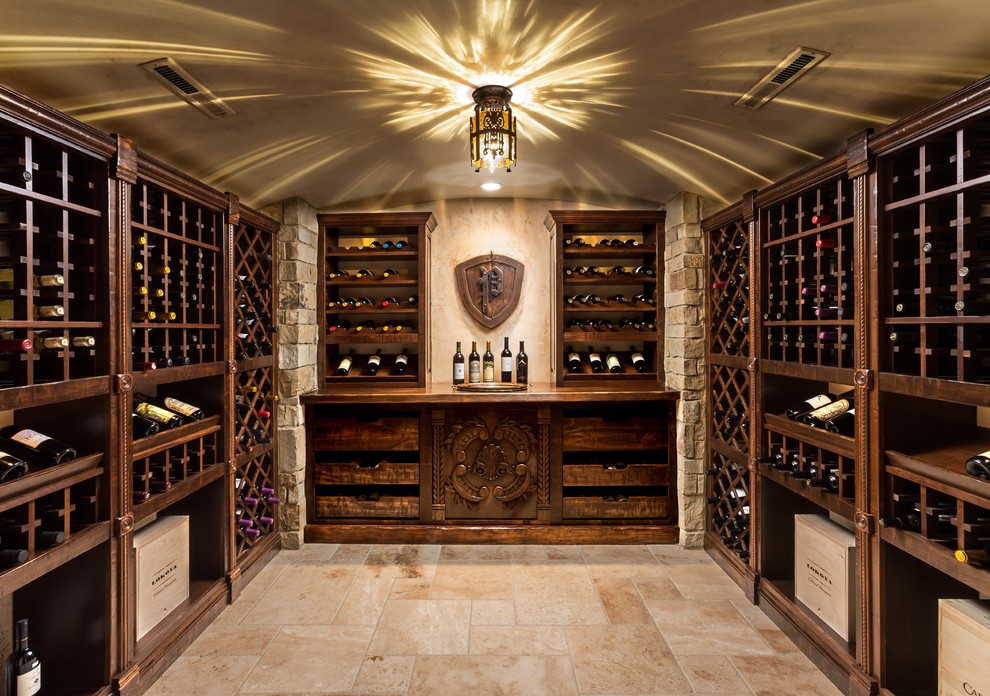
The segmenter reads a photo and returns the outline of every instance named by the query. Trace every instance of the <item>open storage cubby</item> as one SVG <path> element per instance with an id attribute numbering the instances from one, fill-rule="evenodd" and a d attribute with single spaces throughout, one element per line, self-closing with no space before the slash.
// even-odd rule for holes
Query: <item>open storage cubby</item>
<path id="1" fill-rule="evenodd" d="M 553 313 L 555 327 L 553 344 L 556 384 L 560 386 L 581 381 L 649 380 L 663 383 L 663 327 L 664 323 L 663 268 L 664 213 L 660 211 L 572 211 L 550 210 L 545 223 L 553 234 L 555 295 Z M 615 372 L 604 367 L 609 353 L 619 360 Z M 600 356 L 603 370 L 595 373 L 590 357 Z M 572 367 L 569 356 L 578 356 Z"/>
<path id="2" fill-rule="evenodd" d="M 430 213 L 319 214 L 321 257 L 324 261 L 323 280 L 318 289 L 320 337 L 319 373 L 324 384 L 372 382 L 393 382 L 425 387 L 429 370 L 428 337 L 430 304 L 428 264 L 431 234 L 437 223 Z M 368 360 L 375 354 L 380 354 L 378 372 L 371 374 Z M 348 368 L 340 374 L 342 363 Z M 405 361 L 396 359 L 405 354 Z"/>
<path id="3" fill-rule="evenodd" d="M 672 502 L 672 477 L 668 460 L 674 419 L 672 414 L 649 416 L 636 409 L 622 409 L 616 408 L 604 415 L 597 409 L 565 409 L 562 414 L 562 518 L 569 522 L 605 520 L 620 520 L 624 523 L 634 524 L 640 521 L 655 524 L 672 521 L 676 507 Z"/>
<path id="4" fill-rule="evenodd" d="M 710 289 L 706 303 L 708 412 L 706 417 L 709 447 L 706 451 L 706 484 L 705 545 L 751 597 L 755 588 L 750 524 L 755 501 L 749 466 L 753 428 L 751 351 L 751 245 L 752 195 L 745 201 L 706 221 L 703 231 L 706 243 L 706 284 Z"/>

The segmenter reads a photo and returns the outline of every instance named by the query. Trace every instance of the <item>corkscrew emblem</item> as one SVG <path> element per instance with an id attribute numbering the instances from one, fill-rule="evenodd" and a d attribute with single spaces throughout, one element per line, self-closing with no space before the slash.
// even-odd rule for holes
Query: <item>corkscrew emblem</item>
<path id="1" fill-rule="evenodd" d="M 489 254 L 475 257 L 457 265 L 455 271 L 459 295 L 463 305 L 473 318 L 487 328 L 494 328 L 510 316 L 518 304 L 521 294 L 524 264 L 510 257 L 489 252 Z"/>

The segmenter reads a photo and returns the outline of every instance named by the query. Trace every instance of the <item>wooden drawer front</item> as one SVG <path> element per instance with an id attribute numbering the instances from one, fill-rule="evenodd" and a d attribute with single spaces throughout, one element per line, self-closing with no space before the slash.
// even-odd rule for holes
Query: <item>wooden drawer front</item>
<path id="1" fill-rule="evenodd" d="M 345 517 L 364 518 L 419 518 L 419 497 L 405 497 L 383 496 L 378 501 L 361 501 L 351 496 L 316 496 L 316 517 L 321 518 L 341 518 Z"/>
<path id="2" fill-rule="evenodd" d="M 563 419 L 563 447 L 565 451 L 609 450 L 637 450 L 665 448 L 668 442 L 667 432 L 668 426 L 665 420 L 658 417 L 641 417 L 635 416 L 613 420 L 599 417 L 569 417 L 565 415 Z"/>
<path id="3" fill-rule="evenodd" d="M 563 518 L 568 519 L 623 519 L 646 518 L 667 518 L 669 503 L 668 498 L 630 496 L 628 500 L 621 502 L 603 501 L 600 496 L 594 497 L 564 497 L 563 502 Z"/>
<path id="4" fill-rule="evenodd" d="M 606 469 L 598 464 L 564 464 L 563 469 L 563 486 L 617 486 L 640 485 L 666 485 L 668 481 L 668 466 L 656 464 L 631 464 L 623 469 Z"/>
<path id="5" fill-rule="evenodd" d="M 365 485 L 372 484 L 376 485 L 389 484 L 419 484 L 419 464 L 414 462 L 383 462 L 375 468 L 363 468 L 351 463 L 316 463 L 315 468 L 315 483 L 319 485 L 356 484 Z"/>
<path id="6" fill-rule="evenodd" d="M 314 445 L 317 450 L 391 450 L 414 451 L 419 450 L 419 419 L 415 417 L 382 417 L 367 420 L 350 418 L 318 418 L 313 421 Z"/>

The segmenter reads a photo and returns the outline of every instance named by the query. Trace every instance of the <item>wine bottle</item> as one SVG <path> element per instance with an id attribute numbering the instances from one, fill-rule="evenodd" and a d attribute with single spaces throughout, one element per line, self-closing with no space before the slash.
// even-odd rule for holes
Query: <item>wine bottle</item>
<path id="1" fill-rule="evenodd" d="M 134 412 L 143 417 L 154 421 L 160 425 L 169 428 L 175 428 L 184 424 L 184 420 L 178 413 L 155 404 L 153 398 L 140 393 L 134 393 Z"/>
<path id="2" fill-rule="evenodd" d="M 980 547 L 965 549 L 958 549 L 953 553 L 956 560 L 963 563 L 969 563 L 985 565 L 990 564 L 990 542 L 986 542 Z"/>
<path id="3" fill-rule="evenodd" d="M 823 393 L 805 400 L 785 410 L 785 415 L 788 419 L 800 421 L 809 413 L 835 401 L 838 397 L 829 393 Z"/>
<path id="4" fill-rule="evenodd" d="M 49 332 L 45 331 L 35 331 L 33 341 L 33 350 L 38 353 L 48 350 L 63 350 L 69 346 L 69 341 L 64 335 L 53 335 Z"/>
<path id="5" fill-rule="evenodd" d="M 132 429 L 133 439 L 137 439 L 149 436 L 158 433 L 160 428 L 158 423 L 137 414 L 133 412 L 132 417 Z"/>
<path id="6" fill-rule="evenodd" d="M 61 305 L 49 305 L 45 306 L 39 305 L 35 305 L 35 317 L 41 319 L 60 318 L 64 316 L 64 307 Z"/>
<path id="7" fill-rule="evenodd" d="M 381 349 L 379 348 L 374 355 L 370 356 L 365 367 L 364 372 L 365 375 L 376 376 L 381 363 Z"/>
<path id="8" fill-rule="evenodd" d="M 828 404 L 812 411 L 803 417 L 804 423 L 812 427 L 821 428 L 825 428 L 826 422 L 855 407 L 854 393 L 850 391 Z"/>
<path id="9" fill-rule="evenodd" d="M 383 279 L 391 277 L 397 277 L 401 274 L 397 270 L 389 268 L 382 271 L 381 275 Z"/>
<path id="10" fill-rule="evenodd" d="M 36 537 L 36 542 L 37 546 L 47 549 L 58 545 L 64 542 L 66 537 L 64 531 L 58 530 L 41 530 Z"/>
<path id="11" fill-rule="evenodd" d="M 47 466 L 57 465 L 74 459 L 77 455 L 76 450 L 68 445 L 36 431 L 32 429 L 11 425 L 0 430 L 0 447 L 24 458 L 27 462 Z"/>
<path id="12" fill-rule="evenodd" d="M 825 422 L 825 429 L 830 432 L 852 437 L 855 431 L 855 408 L 849 408 L 848 410 Z"/>
<path id="13" fill-rule="evenodd" d="M 486 350 L 483 356 L 482 363 L 482 381 L 486 383 L 493 383 L 495 380 L 495 363 L 494 356 L 491 350 L 490 340 L 486 342 Z"/>
<path id="14" fill-rule="evenodd" d="M 463 354 L 461 351 L 461 342 L 457 340 L 455 352 L 453 356 L 453 384 L 463 384 L 465 380 L 465 363 Z"/>
<path id="15" fill-rule="evenodd" d="M 338 365 L 336 372 L 336 376 L 347 376 L 353 363 L 353 350 L 347 354 L 343 356 Z"/>
<path id="16" fill-rule="evenodd" d="M 400 302 L 396 297 L 390 296 L 382 300 L 381 307 L 384 308 L 391 306 L 399 306 Z"/>
<path id="17" fill-rule="evenodd" d="M 350 277 L 350 274 L 345 270 L 341 269 L 341 270 L 332 271 L 328 273 L 328 279 L 345 279 Z"/>
<path id="18" fill-rule="evenodd" d="M 355 273 L 355 278 L 360 279 L 372 279 L 376 276 L 373 272 L 367 269 L 360 269 Z"/>
<path id="19" fill-rule="evenodd" d="M 615 353 L 611 352 L 610 348 L 606 346 L 605 353 L 606 351 L 606 356 L 605 360 L 606 366 L 611 373 L 617 373 L 622 371 L 621 365 L 618 357 Z"/>
<path id="20" fill-rule="evenodd" d="M 28 464 L 19 457 L 2 451 L 0 451 L 0 482 L 6 482 L 20 477 L 24 475 L 28 472 Z"/>
<path id="21" fill-rule="evenodd" d="M 203 419 L 205 415 L 203 411 L 198 407 L 173 397 L 165 396 L 160 396 L 155 399 L 149 399 L 159 404 L 166 409 L 194 421 Z"/>
<path id="22" fill-rule="evenodd" d="M 409 358 L 407 353 L 407 349 L 404 348 L 400 354 L 396 356 L 396 357 L 391 370 L 392 375 L 400 376 L 405 374 L 407 370 Z M 462 369 L 462 382 L 463 380 L 463 367 Z"/>
<path id="23" fill-rule="evenodd" d="M 15 625 L 14 649 L 6 661 L 6 693 L 10 696 L 30 696 L 41 692 L 41 663 L 39 658 L 29 645 L 29 624 L 28 619 L 19 619 Z"/>
<path id="24" fill-rule="evenodd" d="M 916 511 L 910 511 L 901 515 L 879 518 L 878 522 L 880 527 L 887 528 L 920 529 L 921 523 L 920 514 Z"/>
<path id="25" fill-rule="evenodd" d="M 583 238 L 578 237 L 576 238 L 569 238 L 564 240 L 564 246 L 585 246 L 586 242 Z"/>
<path id="26" fill-rule="evenodd" d="M 60 287 L 64 286 L 65 282 L 64 276 L 60 274 L 46 274 L 44 275 L 35 275 L 33 282 L 34 287 L 40 289 L 45 288 Z"/>
<path id="27" fill-rule="evenodd" d="M 631 356 L 631 361 L 637 372 L 641 373 L 646 372 L 648 365 L 641 351 L 636 350 L 635 346 L 630 346 Z"/>
<path id="28" fill-rule="evenodd" d="M 571 373 L 577 373 L 582 371 L 581 358 L 578 352 L 574 351 L 573 347 L 568 346 L 567 361 L 568 368 Z"/>
<path id="29" fill-rule="evenodd" d="M 589 363 L 591 367 L 592 373 L 602 373 L 605 369 L 600 354 L 591 348 L 589 355 Z"/>
<path id="30" fill-rule="evenodd" d="M 512 353 L 509 347 L 509 341 L 508 337 L 504 337 L 504 347 L 501 353 L 501 382 L 512 382 L 512 376 L 513 358 Z"/>
<path id="31" fill-rule="evenodd" d="M 524 341 L 520 341 L 519 347 L 519 351 L 516 358 L 516 380 L 518 384 L 528 384 L 528 357 L 524 349 Z"/>
<path id="32" fill-rule="evenodd" d="M 969 474 L 981 479 L 990 480 L 990 450 L 970 457 L 965 463 L 965 469 Z"/>
<path id="33" fill-rule="evenodd" d="M 481 358 L 477 351 L 477 345 L 476 341 L 472 341 L 472 349 L 468 359 L 468 371 L 469 383 L 481 383 Z"/>
<path id="34" fill-rule="evenodd" d="M 33 346 L 33 340 L 26 338 L 14 338 L 9 332 L 6 338 L 0 339 L 0 352 L 7 353 L 26 353 L 32 350 Z"/>
<path id="35" fill-rule="evenodd" d="M 96 341 L 95 337 L 91 336 L 78 336 L 70 338 L 70 343 L 73 348 L 90 348 L 95 347 Z"/>

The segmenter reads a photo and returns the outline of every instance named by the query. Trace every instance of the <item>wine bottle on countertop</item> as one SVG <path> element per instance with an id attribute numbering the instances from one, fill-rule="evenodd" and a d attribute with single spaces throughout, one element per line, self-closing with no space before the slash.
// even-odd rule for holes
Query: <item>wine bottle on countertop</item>
<path id="1" fill-rule="evenodd" d="M 528 357 L 524 348 L 524 341 L 520 341 L 519 347 L 519 351 L 516 358 L 516 380 L 518 384 L 528 384 Z"/>
<path id="2" fill-rule="evenodd" d="M 483 356 L 482 361 L 482 382 L 487 383 L 494 383 L 495 379 L 495 361 L 494 356 L 491 350 L 491 342 L 486 340 L 486 351 Z"/>
<path id="3" fill-rule="evenodd" d="M 11 425 L 0 430 L 0 448 L 10 451 L 14 454 L 22 457 L 29 463 L 35 463 L 45 467 L 60 464 L 76 458 L 76 450 L 70 446 L 32 429 Z"/>
<path id="4" fill-rule="evenodd" d="M 785 415 L 788 419 L 800 421 L 808 414 L 813 411 L 835 401 L 838 397 L 829 393 L 823 393 L 810 398 L 786 409 Z"/>
<path id="5" fill-rule="evenodd" d="M 463 384 L 465 381 L 465 362 L 463 354 L 461 350 L 461 342 L 457 340 L 455 351 L 453 358 L 453 384 Z"/>
<path id="6" fill-rule="evenodd" d="M 481 358 L 477 350 L 477 342 L 472 340 L 472 350 L 468 357 L 468 377 L 469 383 L 480 383 L 482 374 Z"/>
<path id="7" fill-rule="evenodd" d="M 509 338 L 504 336 L 504 347 L 500 356 L 500 372 L 501 382 L 507 383 L 512 381 L 513 358 L 512 353 L 509 347 Z"/>
<path id="8" fill-rule="evenodd" d="M 15 625 L 14 649 L 6 661 L 5 670 L 6 693 L 10 696 L 30 696 L 41 693 L 41 662 L 38 656 L 29 645 L 29 624 L 28 619 L 19 619 Z"/>

